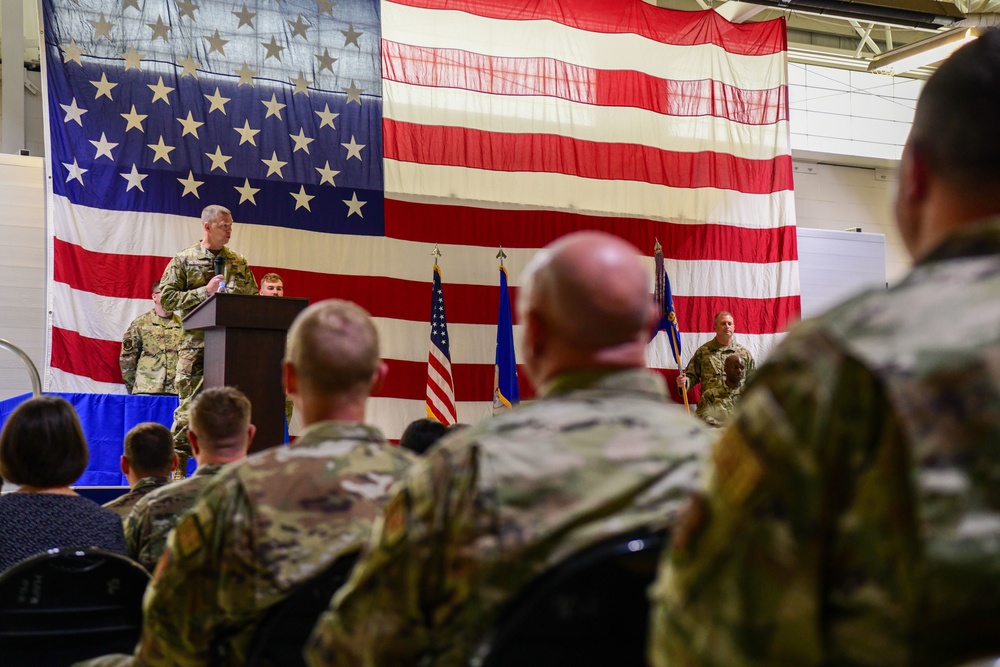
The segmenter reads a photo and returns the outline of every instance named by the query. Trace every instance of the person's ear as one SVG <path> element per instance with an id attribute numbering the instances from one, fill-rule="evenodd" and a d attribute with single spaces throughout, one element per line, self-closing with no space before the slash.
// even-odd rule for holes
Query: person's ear
<path id="1" fill-rule="evenodd" d="M 294 366 L 290 360 L 282 360 L 282 382 L 285 393 L 290 396 L 298 395 L 297 380 Z"/>
<path id="2" fill-rule="evenodd" d="M 372 381 L 369 390 L 369 394 L 375 394 L 383 387 L 388 373 L 388 365 L 384 360 L 380 360 L 378 365 L 372 377 Z"/>
<path id="3" fill-rule="evenodd" d="M 130 471 L 130 464 L 127 458 L 123 454 L 120 459 L 120 467 L 121 473 L 127 477 Z"/>
<path id="4" fill-rule="evenodd" d="M 924 205 L 928 198 L 931 190 L 932 174 L 926 152 L 909 142 L 904 149 L 900 163 L 895 201 L 895 215 L 898 229 L 906 247 L 912 257 L 917 257 L 921 254 L 926 234 L 924 227 Z"/>
<path id="5" fill-rule="evenodd" d="M 548 341 L 548 328 L 544 319 L 536 310 L 529 310 L 527 313 L 523 343 L 524 348 L 527 358 L 532 359 L 536 358 L 543 353 Z"/>

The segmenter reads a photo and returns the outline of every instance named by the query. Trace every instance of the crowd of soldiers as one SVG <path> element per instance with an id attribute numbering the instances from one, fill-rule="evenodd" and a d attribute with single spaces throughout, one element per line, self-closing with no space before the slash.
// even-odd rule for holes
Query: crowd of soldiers
<path id="1" fill-rule="evenodd" d="M 731 313 L 716 316 L 716 338 L 700 348 L 676 384 L 703 383 L 704 424 L 670 402 L 664 378 L 645 369 L 643 351 L 657 316 L 637 249 L 616 237 L 596 232 L 571 233 L 539 252 L 526 269 L 517 302 L 524 333 L 521 362 L 538 391 L 537 401 L 446 435 L 420 459 L 364 423 L 366 399 L 382 385 L 386 372 L 372 318 L 355 304 L 333 300 L 313 304 L 296 319 L 288 335 L 282 380 L 306 428 L 294 443 L 243 457 L 253 433 L 249 408 L 234 390 L 212 390 L 178 411 L 200 469 L 192 481 L 151 491 L 128 515 L 130 530 L 155 537 L 157 546 L 133 553 L 155 572 L 145 599 L 142 637 L 133 656 L 106 656 L 88 665 L 244 665 L 254 632 L 269 609 L 342 558 L 361 553 L 352 575 L 320 619 L 304 652 L 311 665 L 467 665 L 475 643 L 518 591 L 568 555 L 641 526 L 672 531 L 652 595 L 650 659 L 654 665 L 948 665 L 1000 653 L 1000 363 L 1000 157 L 1000 137 L 991 122 L 1000 116 L 1000 30 L 991 30 L 950 57 L 925 85 L 902 160 L 896 207 L 897 224 L 916 265 L 909 276 L 892 289 L 861 294 L 823 316 L 796 326 L 760 368 L 734 340 Z M 180 253 L 161 281 L 164 308 L 186 311 L 218 288 L 213 249 L 231 263 L 226 288 L 257 291 L 244 259 L 224 248 L 233 220 L 218 210 L 204 221 L 207 242 Z M 185 393 L 197 387 L 199 342 L 186 333 L 176 385 Z"/>

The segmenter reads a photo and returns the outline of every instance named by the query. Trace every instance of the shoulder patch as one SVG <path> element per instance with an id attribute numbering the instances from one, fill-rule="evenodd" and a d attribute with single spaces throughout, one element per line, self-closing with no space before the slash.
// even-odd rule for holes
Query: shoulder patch
<path id="1" fill-rule="evenodd" d="M 765 470 L 759 458 L 752 450 L 743 435 L 736 429 L 730 428 L 724 434 L 715 447 L 712 455 L 719 492 L 727 502 L 733 505 L 740 505 L 757 486 L 764 475 Z"/>
<path id="2" fill-rule="evenodd" d="M 705 498 L 701 493 L 695 492 L 689 497 L 687 502 L 680 512 L 671 541 L 671 549 L 680 554 L 685 554 L 696 539 L 706 517 L 707 511 Z"/>
<path id="3" fill-rule="evenodd" d="M 196 513 L 191 513 L 180 522 L 175 529 L 176 535 L 176 540 L 179 558 L 185 560 L 199 552 L 203 547 L 205 541 L 204 534 Z"/>
<path id="4" fill-rule="evenodd" d="M 390 547 L 398 543 L 406 531 L 409 524 L 409 516 L 410 506 L 409 497 L 407 491 L 401 491 L 394 496 L 385 507 L 384 513 L 385 517 L 383 529 L 383 544 Z"/>

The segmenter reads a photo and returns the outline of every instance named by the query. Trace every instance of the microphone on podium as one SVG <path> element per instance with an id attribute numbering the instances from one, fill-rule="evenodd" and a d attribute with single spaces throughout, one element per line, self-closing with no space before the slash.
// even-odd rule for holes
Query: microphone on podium
<path id="1" fill-rule="evenodd" d="M 224 275 L 224 267 L 225 261 L 221 254 L 215 257 L 214 261 L 214 265 L 215 275 Z M 222 293 L 226 291 L 226 285 L 224 279 L 220 284 L 217 293 Z"/>

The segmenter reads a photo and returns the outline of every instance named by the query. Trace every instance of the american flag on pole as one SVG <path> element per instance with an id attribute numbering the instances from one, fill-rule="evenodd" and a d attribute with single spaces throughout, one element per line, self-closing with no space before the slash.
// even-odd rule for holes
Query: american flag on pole
<path id="1" fill-rule="evenodd" d="M 447 323 L 440 267 L 435 263 L 433 271 L 433 282 L 432 291 L 430 347 L 428 358 L 426 408 L 428 417 L 436 420 L 447 426 L 456 423 L 455 392 L 451 361 Z"/>
<path id="2" fill-rule="evenodd" d="M 498 245 L 508 250 L 512 299 L 533 251 L 571 230 L 600 228 L 644 248 L 657 236 L 663 244 L 685 348 L 693 349 L 712 336 L 712 316 L 723 308 L 735 314 L 740 342 L 762 357 L 799 308 L 791 161 L 788 135 L 786 41 L 783 21 L 733 26 L 714 12 L 674 12 L 636 0 L 537 0 L 515 3 L 486 0 L 237 0 L 123 0 L 115 6 L 93 0 L 44 0 L 50 184 L 51 319 L 47 390 L 121 392 L 116 361 L 120 337 L 131 319 L 148 308 L 148 286 L 173 254 L 199 238 L 198 213 L 207 202 L 227 205 L 238 222 L 230 245 L 248 258 L 255 272 L 279 271 L 290 296 L 351 298 L 375 315 L 390 372 L 382 392 L 369 403 L 369 419 L 393 438 L 426 410 L 426 253 L 436 242 L 449 258 L 450 339 L 458 421 L 472 422 L 491 411 L 498 294 L 493 256 Z"/>

